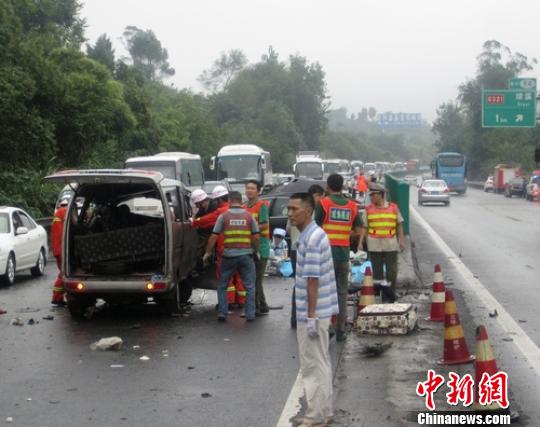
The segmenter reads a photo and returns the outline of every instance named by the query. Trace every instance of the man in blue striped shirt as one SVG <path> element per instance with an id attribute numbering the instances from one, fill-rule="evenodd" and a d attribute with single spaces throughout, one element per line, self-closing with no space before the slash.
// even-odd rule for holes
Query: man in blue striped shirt
<path id="1" fill-rule="evenodd" d="M 303 379 L 307 405 L 305 416 L 297 420 L 299 426 L 325 426 L 330 422 L 333 415 L 332 392 L 332 372 L 329 351 L 329 328 L 331 315 L 339 313 L 337 299 L 336 284 L 330 243 L 326 234 L 312 219 L 314 204 L 313 197 L 307 193 L 295 193 L 290 198 L 288 204 L 288 217 L 292 225 L 296 225 L 301 232 L 297 242 L 296 288 L 297 334 L 299 348 L 300 370 Z"/>

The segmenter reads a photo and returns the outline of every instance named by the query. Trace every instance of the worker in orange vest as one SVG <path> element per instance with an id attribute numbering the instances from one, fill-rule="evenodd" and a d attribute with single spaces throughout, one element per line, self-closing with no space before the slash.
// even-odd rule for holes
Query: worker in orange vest
<path id="1" fill-rule="evenodd" d="M 336 327 L 336 341 L 342 341 L 346 340 L 346 321 L 347 301 L 349 278 L 350 236 L 360 236 L 361 228 L 361 219 L 355 202 L 343 196 L 342 191 L 344 180 L 340 174 L 331 174 L 327 180 L 327 190 L 328 196 L 321 199 L 315 210 L 315 221 L 326 233 L 330 241 L 337 287 L 339 311 Z M 356 251 L 359 248 L 352 248 Z"/>
<path id="2" fill-rule="evenodd" d="M 58 274 L 53 286 L 52 299 L 51 304 L 61 307 L 66 305 L 64 298 L 65 291 L 63 282 L 61 269 L 62 265 L 62 242 L 63 230 L 67 211 L 68 199 L 64 197 L 60 202 L 59 207 L 55 210 L 52 221 L 50 234 L 52 250 L 54 256 L 59 270 Z"/>
<path id="3" fill-rule="evenodd" d="M 247 203 L 242 207 L 252 214 L 256 221 L 260 232 L 260 241 L 258 254 L 255 259 L 256 275 L 255 289 L 256 301 L 256 310 L 258 316 L 268 314 L 270 308 L 266 301 L 263 284 L 265 270 L 270 254 L 270 235 L 268 202 L 259 199 L 259 195 L 262 187 L 259 181 L 255 180 L 250 180 L 245 183 L 245 191 L 247 199 Z"/>
<path id="4" fill-rule="evenodd" d="M 358 197 L 361 199 L 363 198 L 368 189 L 368 184 L 363 171 L 359 170 L 358 174 L 356 178 L 356 188 Z"/>
<path id="5" fill-rule="evenodd" d="M 363 219 L 362 230 L 360 237 L 360 243 L 361 245 L 367 234 L 367 241 L 368 255 L 373 267 L 373 279 L 387 287 L 389 282 L 392 292 L 392 296 L 389 302 L 394 302 L 395 298 L 396 281 L 398 270 L 398 251 L 403 251 L 405 247 L 404 233 L 402 224 L 403 218 L 396 204 L 385 200 L 386 189 L 383 185 L 376 183 L 371 183 L 369 189 L 371 204 L 366 207 L 366 213 Z M 384 268 L 386 268 L 386 281 L 384 277 Z M 383 291 L 383 301 L 387 293 Z"/>
<path id="6" fill-rule="evenodd" d="M 211 196 L 214 202 L 217 203 L 217 208 L 210 213 L 194 219 L 192 227 L 203 230 L 212 230 L 219 216 L 229 210 L 228 195 L 229 193 L 226 187 L 222 185 L 218 185 L 212 190 Z M 223 248 L 223 237 L 222 236 L 217 240 L 216 251 L 217 256 L 216 259 L 216 278 L 219 279 L 221 260 L 222 262 Z"/>

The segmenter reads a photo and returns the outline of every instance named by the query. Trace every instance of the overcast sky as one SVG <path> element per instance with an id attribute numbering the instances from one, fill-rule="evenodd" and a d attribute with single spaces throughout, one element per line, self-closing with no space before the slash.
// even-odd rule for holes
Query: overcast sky
<path id="1" fill-rule="evenodd" d="M 291 54 L 299 54 L 323 66 L 333 108 L 346 107 L 351 114 L 371 105 L 379 112 L 391 111 L 422 114 L 425 119 L 434 120 L 436 109 L 441 103 L 456 98 L 458 85 L 475 74 L 477 57 L 485 40 L 494 39 L 527 56 L 540 59 L 540 0 L 454 0 L 443 2 L 439 0 L 340 0 L 84 0 L 82 14 L 87 20 L 86 36 L 92 44 L 100 34 L 107 33 L 114 43 L 117 54 L 123 54 L 121 39 L 124 28 L 129 25 L 153 30 L 169 53 L 170 62 L 177 74 L 168 81 L 180 88 L 190 88 L 197 92 L 202 90 L 196 78 L 223 52 L 234 48 L 242 50 L 251 62 L 257 62 L 271 44 L 284 60 Z M 526 76 L 538 77 L 538 66 Z"/>

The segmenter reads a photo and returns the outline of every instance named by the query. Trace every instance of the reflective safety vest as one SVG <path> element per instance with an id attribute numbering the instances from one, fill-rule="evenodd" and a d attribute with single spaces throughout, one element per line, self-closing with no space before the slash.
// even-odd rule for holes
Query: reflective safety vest
<path id="1" fill-rule="evenodd" d="M 253 206 L 249 207 L 247 204 L 243 206 L 244 209 L 252 214 L 258 225 L 261 236 L 270 239 L 269 221 L 262 224 L 259 222 L 260 210 L 264 204 L 268 210 L 269 206 L 268 201 L 264 200 L 258 200 Z"/>
<path id="2" fill-rule="evenodd" d="M 371 204 L 366 207 L 368 230 L 368 236 L 374 238 L 393 238 L 396 234 L 398 215 L 398 207 L 395 203 L 389 202 L 387 207 L 376 207 L 375 205 Z"/>
<path id="3" fill-rule="evenodd" d="M 251 249 L 251 238 L 254 218 L 249 212 L 245 211 L 238 213 L 233 213 L 229 210 L 223 214 L 223 224 L 224 246 L 225 249 Z"/>
<path id="4" fill-rule="evenodd" d="M 329 197 L 324 197 L 320 202 L 325 214 L 324 223 L 323 221 L 322 227 L 329 239 L 331 246 L 349 247 L 350 243 L 350 236 L 354 220 L 357 214 L 357 206 L 354 202 L 350 200 L 344 205 L 340 205 L 336 203 Z"/>
<path id="5" fill-rule="evenodd" d="M 52 221 L 50 234 L 52 251 L 54 256 L 61 256 L 62 244 L 62 237 L 67 208 L 63 206 L 55 210 Z"/>
<path id="6" fill-rule="evenodd" d="M 363 192 L 367 192 L 368 188 L 367 180 L 366 180 L 365 176 L 361 175 L 356 178 L 356 187 L 357 191 Z"/>

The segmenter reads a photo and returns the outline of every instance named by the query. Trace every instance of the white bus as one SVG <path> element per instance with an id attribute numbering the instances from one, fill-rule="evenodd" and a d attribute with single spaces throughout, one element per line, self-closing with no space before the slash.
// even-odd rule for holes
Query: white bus
<path id="1" fill-rule="evenodd" d="M 181 182 L 191 190 L 202 187 L 205 181 L 204 172 L 200 155 L 183 152 L 164 152 L 151 156 L 129 158 L 125 161 L 124 168 L 158 171 L 166 178 L 173 179 Z"/>
<path id="2" fill-rule="evenodd" d="M 223 180 L 228 182 L 234 190 L 244 193 L 244 183 L 251 179 L 259 181 L 264 188 L 273 185 L 271 157 L 270 153 L 255 145 L 249 144 L 238 144 L 236 145 L 228 145 L 221 148 L 216 156 L 211 157 L 210 169 L 216 171 L 216 180 L 220 181 Z"/>

